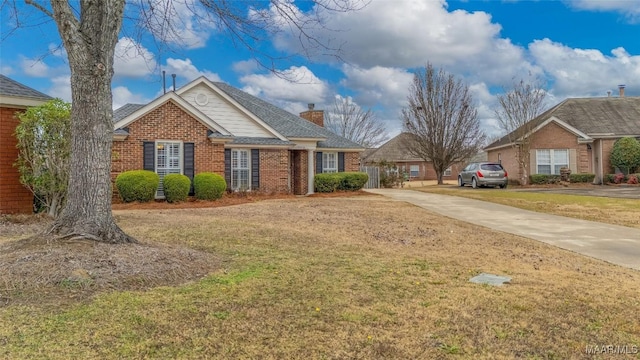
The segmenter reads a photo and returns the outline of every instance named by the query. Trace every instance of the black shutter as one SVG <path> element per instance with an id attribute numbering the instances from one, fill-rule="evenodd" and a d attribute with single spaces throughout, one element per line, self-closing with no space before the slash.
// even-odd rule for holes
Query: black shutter
<path id="1" fill-rule="evenodd" d="M 316 174 L 319 174 L 323 172 L 323 163 L 322 165 L 323 153 L 321 152 L 316 152 Z"/>
<path id="2" fill-rule="evenodd" d="M 194 188 L 193 183 L 194 175 L 194 143 L 183 143 L 183 174 L 189 178 L 191 183 L 190 192 L 189 190 L 189 195 L 194 196 Z"/>
<path id="3" fill-rule="evenodd" d="M 144 170 L 155 171 L 155 143 L 153 142 L 144 142 L 143 145 L 143 168 Z"/>
<path id="4" fill-rule="evenodd" d="M 227 189 L 230 190 L 231 188 L 231 149 L 225 149 L 224 152 L 224 177 L 227 184 Z"/>
<path id="5" fill-rule="evenodd" d="M 343 152 L 338 152 L 338 172 L 344 172 L 345 170 L 345 153 Z"/>
<path id="6" fill-rule="evenodd" d="M 260 186 L 260 166 L 259 149 L 251 149 L 251 188 L 254 190 L 259 190 Z"/>

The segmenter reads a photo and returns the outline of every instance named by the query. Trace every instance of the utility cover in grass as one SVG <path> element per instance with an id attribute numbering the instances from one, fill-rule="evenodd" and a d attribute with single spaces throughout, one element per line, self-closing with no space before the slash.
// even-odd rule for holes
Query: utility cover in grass
<path id="1" fill-rule="evenodd" d="M 482 273 L 470 279 L 470 282 L 481 284 L 487 284 L 497 286 L 501 286 L 505 283 L 509 283 L 512 279 L 510 277 L 502 276 L 491 274 L 486 273 Z"/>

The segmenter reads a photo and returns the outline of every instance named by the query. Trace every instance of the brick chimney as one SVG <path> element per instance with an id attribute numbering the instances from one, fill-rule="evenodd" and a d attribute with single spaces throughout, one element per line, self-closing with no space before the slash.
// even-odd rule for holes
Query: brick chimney
<path id="1" fill-rule="evenodd" d="M 618 86 L 619 90 L 619 97 L 624 97 L 624 93 L 626 85 L 622 84 Z"/>
<path id="2" fill-rule="evenodd" d="M 322 110 L 314 110 L 314 105 L 315 104 L 312 103 L 308 104 L 308 111 L 303 111 L 305 112 L 300 113 L 300 118 L 301 117 L 319 126 L 323 127 L 324 125 L 324 111 Z"/>

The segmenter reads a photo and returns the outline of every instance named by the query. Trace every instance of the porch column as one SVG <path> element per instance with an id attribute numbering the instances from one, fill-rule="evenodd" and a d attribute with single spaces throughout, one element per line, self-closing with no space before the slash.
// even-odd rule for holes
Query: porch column
<path id="1" fill-rule="evenodd" d="M 308 190 L 307 195 L 313 194 L 314 192 L 314 150 L 310 149 L 307 150 L 308 154 Z"/>

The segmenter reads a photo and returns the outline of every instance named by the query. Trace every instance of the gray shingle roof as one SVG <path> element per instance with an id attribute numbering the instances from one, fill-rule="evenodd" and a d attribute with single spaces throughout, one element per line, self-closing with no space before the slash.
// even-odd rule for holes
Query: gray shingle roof
<path id="1" fill-rule="evenodd" d="M 133 104 L 129 103 L 124 105 L 113 112 L 113 121 L 114 123 L 120 121 L 134 112 L 147 105 L 143 104 Z"/>
<path id="2" fill-rule="evenodd" d="M 214 84 L 241 105 L 274 129 L 283 135 L 288 138 L 325 138 L 327 139 L 318 143 L 318 148 L 338 148 L 361 149 L 364 147 L 356 143 L 335 134 L 328 130 L 298 116 L 290 113 L 256 97 L 227 84 L 219 82 L 215 82 Z"/>
<path id="3" fill-rule="evenodd" d="M 265 101 L 227 84 L 219 82 L 213 83 L 221 90 L 246 109 L 263 121 L 268 125 L 287 138 L 305 138 L 326 139 L 318 142 L 318 148 L 355 149 L 364 149 L 361 145 L 357 144 L 307 120 L 277 107 Z M 232 144 L 278 145 L 293 145 L 292 142 L 279 140 L 274 138 L 251 138 L 235 137 Z M 113 121 L 116 122 L 128 116 L 139 109 L 145 106 L 144 104 L 127 104 L 114 111 L 113 117 Z"/>
<path id="4" fill-rule="evenodd" d="M 0 74 L 0 95 L 20 97 L 26 98 L 30 98 L 42 100 L 47 100 L 52 99 L 52 97 L 20 83 L 5 76 Z"/>
<path id="5" fill-rule="evenodd" d="M 374 151 L 368 153 L 366 157 L 363 157 L 364 162 L 371 162 L 390 161 L 394 162 L 409 161 L 425 161 L 420 158 L 411 155 L 405 146 L 409 141 L 412 135 L 408 133 L 402 133 L 391 139 Z"/>
<path id="6" fill-rule="evenodd" d="M 599 134 L 610 134 L 616 136 L 640 136 L 640 97 L 603 97 L 601 98 L 575 98 L 567 99 L 530 121 L 530 127 L 534 128 L 553 116 L 588 135 L 597 138 Z M 506 145 L 510 143 L 509 136 L 505 136 L 486 147 L 487 149 Z"/>

